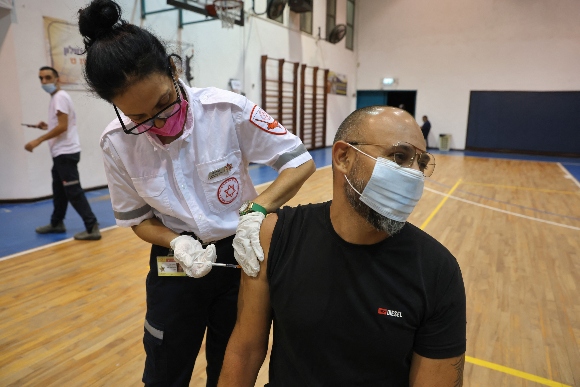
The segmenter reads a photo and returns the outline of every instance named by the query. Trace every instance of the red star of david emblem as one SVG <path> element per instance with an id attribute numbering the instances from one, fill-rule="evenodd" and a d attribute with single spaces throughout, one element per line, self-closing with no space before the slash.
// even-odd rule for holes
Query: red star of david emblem
<path id="1" fill-rule="evenodd" d="M 234 186 L 233 185 L 229 185 L 227 189 L 224 191 L 227 197 L 232 197 L 236 192 L 236 190 Z"/>

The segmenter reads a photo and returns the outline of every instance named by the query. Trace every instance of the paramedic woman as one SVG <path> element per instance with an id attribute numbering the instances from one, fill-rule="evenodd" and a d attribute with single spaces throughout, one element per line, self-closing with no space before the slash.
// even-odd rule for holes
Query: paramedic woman
<path id="1" fill-rule="evenodd" d="M 85 78 L 90 88 L 101 98 L 109 102 L 117 117 L 107 127 L 100 139 L 114 214 L 118 225 L 131 228 L 139 238 L 152 244 L 149 273 L 146 282 L 147 308 L 143 340 L 146 354 L 143 382 L 148 386 L 188 386 L 206 328 L 207 386 L 216 386 L 228 340 L 236 319 L 236 306 L 240 275 L 236 268 L 212 267 L 212 263 L 235 264 L 237 260 L 248 275 L 257 276 L 263 255 L 259 242 L 259 228 L 266 214 L 274 211 L 294 196 L 303 183 L 315 170 L 314 163 L 301 141 L 259 107 L 241 95 L 213 88 L 190 88 L 177 78 L 178 57 L 168 54 L 164 46 L 151 32 L 121 20 L 121 6 L 110 0 L 94 0 L 79 12 L 79 29 L 84 38 L 86 53 Z M 250 162 L 265 164 L 277 170 L 280 176 L 259 196 L 250 179 L 248 168 Z"/>

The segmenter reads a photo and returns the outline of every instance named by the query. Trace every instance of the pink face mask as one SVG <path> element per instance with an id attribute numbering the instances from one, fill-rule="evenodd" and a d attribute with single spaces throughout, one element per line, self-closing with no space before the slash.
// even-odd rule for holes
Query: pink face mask
<path id="1" fill-rule="evenodd" d="M 177 135 L 183 128 L 187 115 L 187 111 L 188 103 L 184 98 L 180 105 L 180 109 L 178 113 L 170 117 L 166 120 L 164 125 L 160 128 L 153 126 L 148 132 L 162 136 L 169 137 Z"/>

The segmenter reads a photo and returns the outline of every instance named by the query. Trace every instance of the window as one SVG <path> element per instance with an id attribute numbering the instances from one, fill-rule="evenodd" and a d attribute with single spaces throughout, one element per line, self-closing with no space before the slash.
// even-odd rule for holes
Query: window
<path id="1" fill-rule="evenodd" d="M 355 16 L 354 18 L 355 8 L 355 0 L 347 0 L 347 19 L 346 44 L 346 48 L 353 50 L 354 46 L 354 24 Z"/>
<path id="2" fill-rule="evenodd" d="M 280 1 L 268 0 L 267 1 L 267 8 L 266 15 L 269 19 L 273 20 L 282 24 L 284 24 L 284 14 L 287 8 L 285 3 Z M 279 13 L 279 16 L 276 18 L 271 17 L 270 15 L 276 14 Z"/>
<path id="3" fill-rule="evenodd" d="M 278 18 L 275 19 L 271 19 L 278 22 L 282 24 L 284 24 L 284 13 L 282 12 Z"/>
<path id="4" fill-rule="evenodd" d="M 336 25 L 336 0 L 327 0 L 326 17 L 326 39 L 328 40 L 331 32 L 334 28 Z"/>
<path id="5" fill-rule="evenodd" d="M 300 14 L 300 30 L 307 33 L 312 34 L 312 12 L 305 12 Z"/>

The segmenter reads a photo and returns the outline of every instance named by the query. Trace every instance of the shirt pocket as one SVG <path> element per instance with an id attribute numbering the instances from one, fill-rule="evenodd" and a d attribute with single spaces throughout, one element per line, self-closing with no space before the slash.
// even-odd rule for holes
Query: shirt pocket
<path id="1" fill-rule="evenodd" d="M 233 208 L 237 209 L 241 206 L 242 188 L 242 184 L 240 179 L 241 173 L 240 169 L 241 163 L 241 151 L 234 151 L 223 158 L 196 165 L 198 176 L 201 181 L 207 202 L 212 212 L 216 213 L 220 213 Z"/>
<path id="2" fill-rule="evenodd" d="M 133 184 L 139 196 L 149 205 L 163 214 L 170 215 L 174 215 L 170 204 L 166 180 L 166 174 L 162 173 L 157 175 L 136 178 L 132 178 Z"/>

